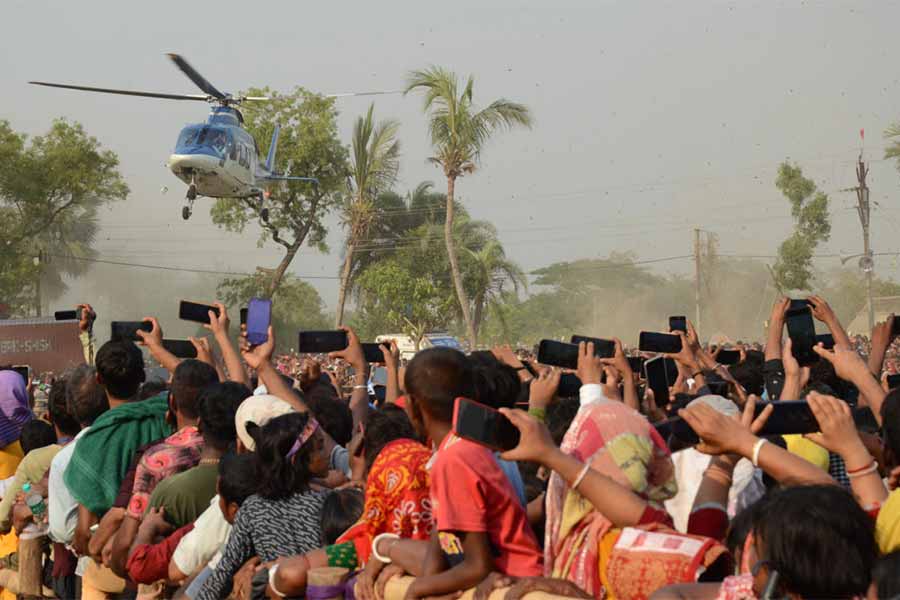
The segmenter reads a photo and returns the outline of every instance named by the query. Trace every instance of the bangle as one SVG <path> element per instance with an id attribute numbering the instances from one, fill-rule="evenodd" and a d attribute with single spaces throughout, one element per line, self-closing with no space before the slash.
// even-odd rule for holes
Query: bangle
<path id="1" fill-rule="evenodd" d="M 374 557 L 381 562 L 389 565 L 393 561 L 388 557 L 384 556 L 379 553 L 377 547 L 379 542 L 383 539 L 400 539 L 400 535 L 385 532 L 378 535 L 373 539 L 371 552 Z"/>
<path id="2" fill-rule="evenodd" d="M 368 387 L 367 385 L 361 385 L 354 385 L 352 388 L 353 390 L 366 389 L 367 391 Z"/>
<path id="3" fill-rule="evenodd" d="M 852 472 L 847 472 L 848 478 L 853 479 L 865 476 L 877 472 L 878 466 L 877 461 L 873 460 L 871 464 L 863 469 Z"/>
<path id="4" fill-rule="evenodd" d="M 846 469 L 846 472 L 848 475 L 856 473 L 861 472 L 870 468 L 875 461 L 873 458 L 871 461 L 862 467 L 854 469 Z"/>
<path id="5" fill-rule="evenodd" d="M 755 467 L 759 467 L 758 461 L 761 448 L 769 441 L 764 438 L 760 438 L 753 446 L 752 455 L 752 463 Z"/>
<path id="6" fill-rule="evenodd" d="M 278 590 L 275 585 L 275 576 L 277 572 L 279 566 L 278 562 L 269 568 L 268 577 L 268 583 L 273 593 L 277 596 L 284 599 L 287 595 L 283 593 Z"/>
<path id="7" fill-rule="evenodd" d="M 539 421 L 544 422 L 546 418 L 546 409 L 537 407 L 530 407 L 527 412 L 530 415 L 534 417 Z"/>
<path id="8" fill-rule="evenodd" d="M 590 463 L 585 463 L 583 467 L 571 486 L 572 491 L 577 491 L 578 486 L 581 484 L 590 469 Z"/>

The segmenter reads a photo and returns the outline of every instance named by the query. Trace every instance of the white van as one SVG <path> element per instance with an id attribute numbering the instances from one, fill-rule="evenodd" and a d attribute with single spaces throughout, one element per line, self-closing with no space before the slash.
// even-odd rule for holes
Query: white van
<path id="1" fill-rule="evenodd" d="M 459 341 L 454 337 L 446 333 L 430 333 L 425 335 L 420 344 L 420 350 L 432 347 L 449 347 L 462 351 L 463 349 Z M 378 336 L 375 341 L 379 343 L 393 339 L 396 340 L 400 353 L 402 359 L 410 360 L 416 353 L 415 344 L 413 337 L 403 334 L 388 334 Z"/>

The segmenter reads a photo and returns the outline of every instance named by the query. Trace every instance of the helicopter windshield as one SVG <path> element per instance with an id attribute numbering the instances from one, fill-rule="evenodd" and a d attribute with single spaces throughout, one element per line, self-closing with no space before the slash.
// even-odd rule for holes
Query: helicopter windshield
<path id="1" fill-rule="evenodd" d="M 182 130 L 176 145 L 175 154 L 212 154 L 223 159 L 233 144 L 232 135 L 225 129 L 204 125 L 187 127 Z"/>

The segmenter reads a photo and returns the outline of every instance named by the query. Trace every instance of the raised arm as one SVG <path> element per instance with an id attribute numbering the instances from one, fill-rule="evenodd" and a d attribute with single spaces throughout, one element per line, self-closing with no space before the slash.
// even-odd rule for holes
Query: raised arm
<path id="1" fill-rule="evenodd" d="M 825 324 L 831 333 L 835 341 L 835 345 L 844 346 L 849 348 L 852 347 L 850 339 L 830 305 L 822 298 L 814 295 L 809 297 L 808 299 L 812 305 L 812 313 L 814 317 Z"/>
<path id="2" fill-rule="evenodd" d="M 885 321 L 875 324 L 871 333 L 871 349 L 868 358 L 868 365 L 870 370 L 876 377 L 880 377 L 883 367 L 884 358 L 893 338 L 893 325 L 895 317 L 892 313 Z M 849 343 L 848 348 L 853 347 Z"/>
<path id="3" fill-rule="evenodd" d="M 613 359 L 602 359 L 604 364 L 614 367 L 618 372 L 621 377 L 623 386 L 622 397 L 623 402 L 628 406 L 639 412 L 640 412 L 640 403 L 631 367 L 624 353 L 623 347 L 621 342 L 618 338 L 614 338 L 615 348 L 615 353 Z"/>
<path id="4" fill-rule="evenodd" d="M 400 396 L 401 384 L 399 377 L 400 355 L 399 349 L 395 339 L 388 342 L 383 342 L 380 346 L 384 358 L 384 362 L 387 373 L 386 396 L 386 403 L 395 403 Z"/>
<path id="5" fill-rule="evenodd" d="M 814 346 L 814 351 L 822 358 L 829 361 L 833 366 L 837 375 L 843 379 L 852 383 L 857 387 L 860 393 L 860 405 L 867 405 L 871 410 L 880 427 L 882 423 L 881 409 L 886 393 L 872 373 L 869 368 L 856 351 L 849 347 L 836 346 L 833 351 L 829 351 L 820 346 Z"/>
<path id="6" fill-rule="evenodd" d="M 347 331 L 348 347 L 340 352 L 331 352 L 330 357 L 339 358 L 347 362 L 354 370 L 351 396 L 349 405 L 353 418 L 354 429 L 365 421 L 369 409 L 368 402 L 368 377 L 369 365 L 366 361 L 360 340 L 352 329 L 343 326 L 342 330 Z"/>
<path id="7" fill-rule="evenodd" d="M 174 372 L 181 360 L 176 357 L 165 349 L 162 344 L 163 336 L 163 332 L 157 319 L 153 317 L 146 317 L 142 320 L 148 321 L 152 324 L 152 328 L 151 332 L 137 331 L 137 335 L 140 339 L 139 345 L 145 346 L 151 355 L 161 366 L 167 370 L 170 374 Z"/>
<path id="8" fill-rule="evenodd" d="M 247 376 L 239 354 L 229 336 L 230 320 L 225 306 L 220 302 L 213 305 L 220 311 L 217 317 L 214 311 L 209 311 L 210 324 L 204 326 L 211 331 L 220 349 L 227 373 L 228 380 L 248 385 Z"/>
<path id="9" fill-rule="evenodd" d="M 265 343 L 255 346 L 251 346 L 243 334 L 241 338 L 241 350 L 242 356 L 247 365 L 256 370 L 259 380 L 266 388 L 268 393 L 276 396 L 293 406 L 298 412 L 307 412 L 308 408 L 305 404 L 289 385 L 285 382 L 281 375 L 271 363 L 271 358 L 274 353 L 276 343 L 273 328 L 269 325 L 268 332 L 268 338 Z"/>
<path id="10" fill-rule="evenodd" d="M 788 337 L 783 346 L 782 360 L 785 376 L 784 383 L 780 397 L 781 400 L 794 400 L 799 399 L 801 393 L 809 379 L 810 373 L 810 367 L 801 367 L 792 353 L 792 340 Z"/>
<path id="11" fill-rule="evenodd" d="M 790 299 L 786 297 L 781 297 L 776 300 L 773 306 L 769 321 L 767 340 L 765 350 L 765 360 L 775 360 L 782 358 L 782 339 L 786 313 L 790 304 Z"/>

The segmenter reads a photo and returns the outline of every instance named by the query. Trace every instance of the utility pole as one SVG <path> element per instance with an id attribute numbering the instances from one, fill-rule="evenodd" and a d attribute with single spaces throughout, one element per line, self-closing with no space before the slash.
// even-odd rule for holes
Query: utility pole
<path id="1" fill-rule="evenodd" d="M 700 236 L 701 230 L 697 228 L 694 231 L 694 250 L 695 272 L 695 326 L 698 331 L 702 330 L 701 327 L 701 265 Z"/>

